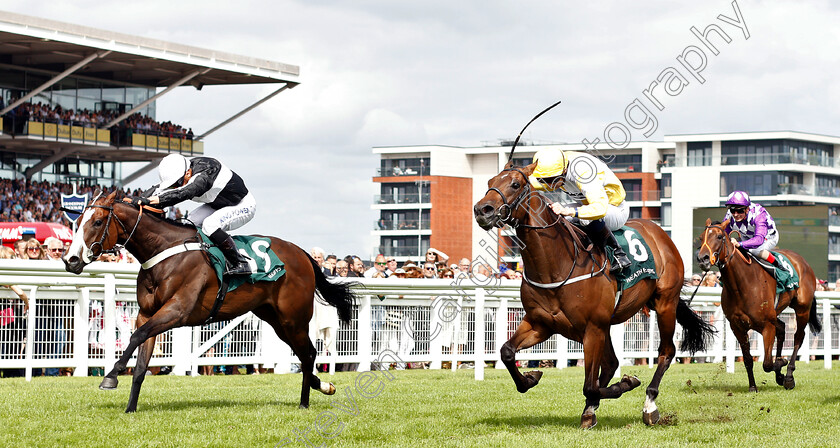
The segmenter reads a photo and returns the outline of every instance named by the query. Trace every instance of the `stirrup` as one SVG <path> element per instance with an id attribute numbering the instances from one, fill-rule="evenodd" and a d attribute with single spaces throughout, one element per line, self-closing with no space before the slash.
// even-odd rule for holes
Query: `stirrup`
<path id="1" fill-rule="evenodd" d="M 223 275 L 249 275 L 253 273 L 250 266 L 247 262 L 240 262 L 235 266 L 231 266 L 226 264 L 226 270 Z"/>
<path id="2" fill-rule="evenodd" d="M 610 268 L 610 272 L 616 273 L 624 270 L 631 266 L 632 263 L 626 255 L 622 256 L 624 257 L 615 256 L 616 259 L 614 264 L 612 264 Z"/>

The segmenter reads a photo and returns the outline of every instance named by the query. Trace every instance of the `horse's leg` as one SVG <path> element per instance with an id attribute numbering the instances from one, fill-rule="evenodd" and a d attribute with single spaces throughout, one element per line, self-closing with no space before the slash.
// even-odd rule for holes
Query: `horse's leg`
<path id="1" fill-rule="evenodd" d="M 605 339 L 604 352 L 601 362 L 599 380 L 599 384 L 608 384 L 614 375 L 619 365 L 619 361 L 616 355 L 612 341 L 608 332 Z M 619 381 L 607 387 L 600 387 L 601 399 L 612 399 L 619 398 L 622 394 L 639 386 L 641 383 L 637 377 L 633 376 L 624 375 Z"/>
<path id="2" fill-rule="evenodd" d="M 309 338 L 308 331 L 308 321 L 303 328 L 292 325 L 285 327 L 272 307 L 266 306 L 251 311 L 258 317 L 271 325 L 278 337 L 289 345 L 301 362 L 302 384 L 299 408 L 309 408 L 310 388 L 318 390 L 325 394 L 330 395 L 334 394 L 336 389 L 331 382 L 323 382 L 313 373 L 317 351 Z"/>
<path id="3" fill-rule="evenodd" d="M 136 411 L 140 390 L 147 371 L 149 362 L 153 352 L 156 337 L 152 336 L 143 343 L 140 347 L 138 353 L 136 365 L 133 374 L 132 386 L 128 404 L 125 412 L 130 413 Z"/>
<path id="4" fill-rule="evenodd" d="M 768 373 L 773 371 L 773 345 L 776 339 L 777 333 L 777 319 L 766 322 L 762 331 L 762 335 L 764 346 L 764 359 L 762 365 L 764 372 Z"/>
<path id="5" fill-rule="evenodd" d="M 741 348 L 744 365 L 748 376 L 749 386 L 749 392 L 757 392 L 757 388 L 754 376 L 753 368 L 754 362 L 750 352 L 750 348 L 748 334 L 748 330 L 737 328 L 731 325 L 731 328 Z"/>
<path id="6" fill-rule="evenodd" d="M 786 374 L 784 380 L 784 388 L 789 390 L 795 388 L 795 381 L 793 375 L 795 368 L 795 364 L 798 354 L 798 352 L 804 340 L 805 332 L 810 316 L 810 307 L 805 307 L 805 311 L 796 313 L 796 321 L 797 325 L 794 337 L 794 344 L 792 354 L 789 361 Z"/>
<path id="7" fill-rule="evenodd" d="M 184 313 L 180 308 L 177 298 L 173 298 L 168 302 L 142 325 L 134 331 L 121 357 L 115 364 L 111 371 L 104 377 L 99 387 L 104 390 L 109 390 L 116 389 L 118 382 L 117 376 L 125 370 L 128 362 L 134 351 L 143 343 L 148 339 L 179 325 Z"/>
<path id="8" fill-rule="evenodd" d="M 599 406 L 602 393 L 599 382 L 599 371 L 604 353 L 604 347 L 609 327 L 606 330 L 591 323 L 585 330 L 583 338 L 585 379 L 584 384 L 583 391 L 586 401 L 585 408 L 581 416 L 580 428 L 585 429 L 592 428 L 597 424 L 597 420 L 595 412 Z"/>
<path id="9" fill-rule="evenodd" d="M 501 359 L 507 368 L 519 392 L 523 393 L 538 384 L 543 372 L 537 370 L 535 371 L 527 372 L 523 375 L 516 366 L 515 354 L 517 351 L 531 347 L 544 341 L 550 337 L 551 333 L 541 326 L 536 326 L 531 323 L 526 314 L 513 336 L 501 347 L 500 351 Z"/>
<path id="10" fill-rule="evenodd" d="M 773 365 L 773 370 L 775 374 L 777 384 L 781 386 L 784 382 L 784 376 L 782 373 L 782 368 L 789 363 L 782 356 L 782 351 L 786 336 L 785 325 L 783 321 L 777 318 L 775 322 L 776 332 L 776 350 L 775 359 Z"/>
<path id="11" fill-rule="evenodd" d="M 654 425 L 660 420 L 660 413 L 656 404 L 656 400 L 658 396 L 660 384 L 665 372 L 668 370 L 676 354 L 676 347 L 674 343 L 674 335 L 676 323 L 676 301 L 663 303 L 661 300 L 657 302 L 657 322 L 660 338 L 660 344 L 658 350 L 657 368 L 646 390 L 646 397 L 643 409 L 643 422 L 647 425 Z"/>

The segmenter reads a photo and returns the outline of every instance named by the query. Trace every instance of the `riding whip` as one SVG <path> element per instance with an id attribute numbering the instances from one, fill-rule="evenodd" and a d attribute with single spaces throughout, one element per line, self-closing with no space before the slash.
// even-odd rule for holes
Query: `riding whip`
<path id="1" fill-rule="evenodd" d="M 558 101 L 541 112 L 532 118 L 523 128 L 517 136 L 515 140 L 511 149 L 508 161 L 509 162 L 511 161 L 516 147 L 521 137 L 522 133 L 526 130 L 529 125 L 541 116 L 548 111 L 561 103 L 563 101 Z"/>

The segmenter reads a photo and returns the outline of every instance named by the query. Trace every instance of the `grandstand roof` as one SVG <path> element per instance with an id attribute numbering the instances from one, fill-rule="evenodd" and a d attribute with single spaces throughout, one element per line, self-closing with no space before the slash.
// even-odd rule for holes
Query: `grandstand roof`
<path id="1" fill-rule="evenodd" d="M 77 74 L 103 80 L 150 87 L 166 87 L 191 71 L 210 68 L 210 70 L 191 79 L 190 84 L 194 86 L 269 83 L 281 83 L 298 84 L 299 66 L 184 45 L 34 17 L 0 10 L 0 65 L 31 69 L 37 69 L 59 73 L 93 53 L 104 50 L 111 52 L 89 63 Z"/>

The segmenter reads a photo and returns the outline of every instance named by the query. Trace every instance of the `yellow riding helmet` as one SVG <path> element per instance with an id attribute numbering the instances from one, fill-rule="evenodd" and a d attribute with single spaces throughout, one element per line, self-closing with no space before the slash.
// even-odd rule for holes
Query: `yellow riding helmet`
<path id="1" fill-rule="evenodd" d="M 533 160 L 537 164 L 533 172 L 529 178 L 532 187 L 537 190 L 554 190 L 547 185 L 539 181 L 539 179 L 553 178 L 565 174 L 568 163 L 567 155 L 561 150 L 557 149 L 544 149 L 536 153 Z"/>

